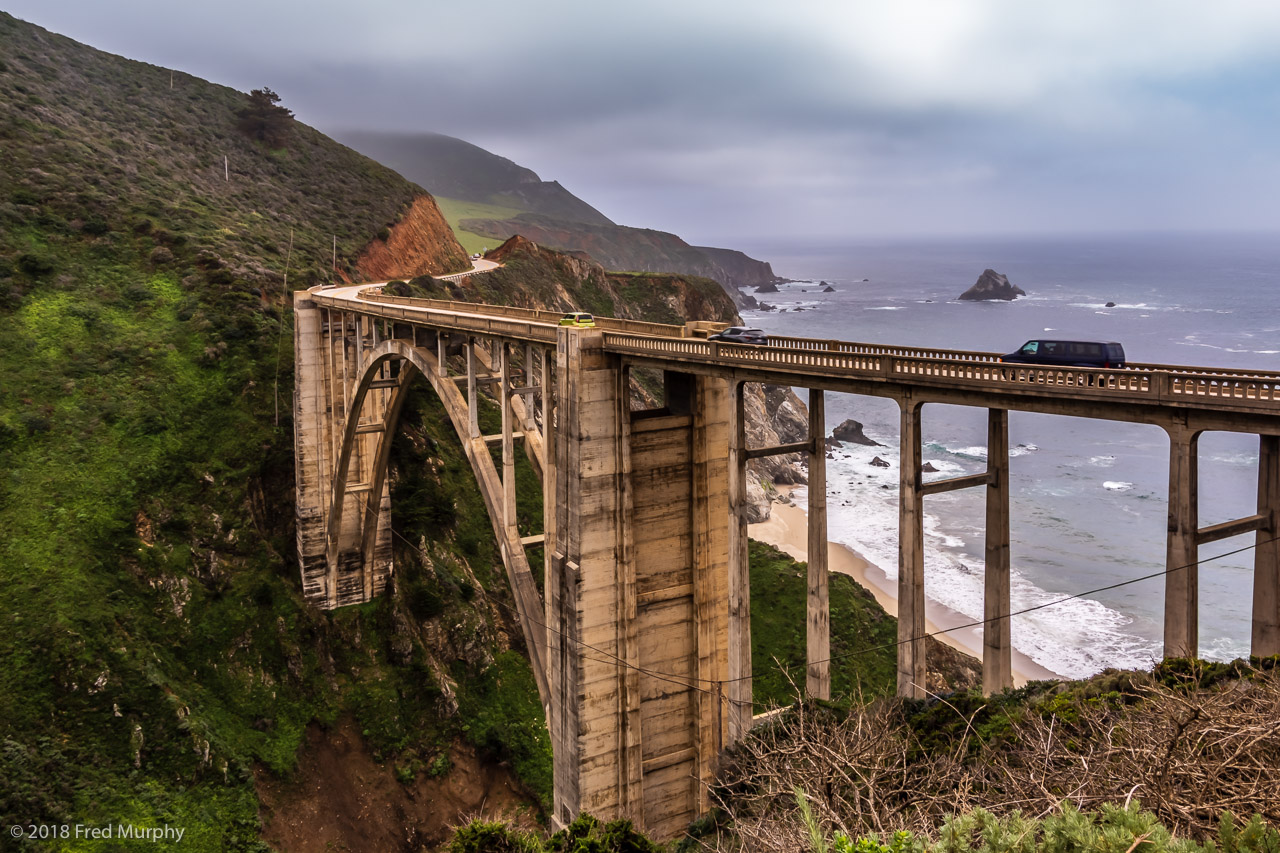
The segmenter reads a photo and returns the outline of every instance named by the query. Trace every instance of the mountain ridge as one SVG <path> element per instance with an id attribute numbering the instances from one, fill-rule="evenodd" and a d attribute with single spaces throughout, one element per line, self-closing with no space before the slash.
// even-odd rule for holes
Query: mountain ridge
<path id="1" fill-rule="evenodd" d="M 756 300 L 742 289 L 780 281 L 768 262 L 756 260 L 737 250 L 693 246 L 671 232 L 617 224 L 555 182 L 544 182 L 533 171 L 466 141 L 438 133 L 417 135 L 354 131 L 339 132 L 355 148 L 396 169 L 442 198 L 442 205 L 461 242 L 475 252 L 518 234 L 552 249 L 586 252 L 609 270 L 676 273 L 711 278 L 719 283 L 740 307 L 754 307 Z M 469 215 L 464 207 L 450 216 L 451 201 L 493 207 L 478 216 Z"/>

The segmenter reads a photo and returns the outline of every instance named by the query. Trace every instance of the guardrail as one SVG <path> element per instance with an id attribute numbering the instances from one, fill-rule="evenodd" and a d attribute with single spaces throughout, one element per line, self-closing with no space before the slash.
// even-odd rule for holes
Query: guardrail
<path id="1" fill-rule="evenodd" d="M 524 319 L 530 322 L 557 326 L 567 312 L 505 306 L 411 297 L 397 297 L 384 294 L 380 288 L 373 287 L 359 292 L 359 300 L 394 305 L 412 306 L 435 311 L 481 315 L 494 315 Z M 687 329 L 682 326 L 596 316 L 595 323 L 598 328 L 625 333 L 666 337 L 684 337 Z"/>
<path id="2" fill-rule="evenodd" d="M 552 344 L 557 341 L 556 325 L 514 318 L 496 317 L 457 311 L 457 303 L 439 302 L 456 307 L 446 310 L 422 306 L 422 300 L 385 297 L 376 301 L 384 304 L 376 313 L 378 317 L 473 332 L 484 335 L 514 338 Z M 352 311 L 355 306 L 348 300 L 334 298 L 323 293 L 316 293 L 311 298 L 319 305 L 341 311 Z M 393 304 L 385 300 L 402 300 Z"/>
<path id="3" fill-rule="evenodd" d="M 782 373 L 856 379 L 874 382 L 914 383 L 998 393 L 1049 395 L 1144 404 L 1183 404 L 1219 401 L 1233 409 L 1241 408 L 1280 415 L 1280 376 L 1178 367 L 1170 371 L 1143 365 L 1140 369 L 1056 368 L 998 362 L 998 356 L 987 354 L 857 345 L 835 348 L 812 345 L 822 343 L 800 339 L 772 338 L 770 346 L 746 346 L 689 339 L 671 340 L 605 332 L 604 349 L 620 354 L 772 370 Z M 774 342 L 803 341 L 810 345 L 802 347 L 774 346 Z"/>
<path id="4" fill-rule="evenodd" d="M 681 326 L 597 317 L 607 351 L 624 354 L 735 367 L 751 367 L 783 373 L 884 382 L 905 382 L 1002 393 L 1068 395 L 1078 398 L 1150 404 L 1213 405 L 1280 415 L 1280 373 L 1131 362 L 1124 369 L 1060 368 L 1000 362 L 996 353 L 895 346 L 771 335 L 769 347 L 725 344 L 691 336 L 697 325 Z M 554 344 L 562 312 L 440 300 L 388 296 L 373 287 L 359 292 L 360 301 L 378 303 L 378 316 L 490 335 Z M 335 299 L 320 291 L 311 297 L 326 307 L 349 311 L 356 307 L 350 300 Z"/>

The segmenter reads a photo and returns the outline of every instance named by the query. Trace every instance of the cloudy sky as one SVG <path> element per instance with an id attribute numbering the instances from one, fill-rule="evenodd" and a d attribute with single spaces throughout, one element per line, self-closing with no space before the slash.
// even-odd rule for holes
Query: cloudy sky
<path id="1" fill-rule="evenodd" d="M 1069 3 L 1020 0 L 678 0 L 624 4 L 559 0 L 446 4 L 435 0 L 221 0 L 6 0 L 5 11 L 104 50 L 184 71 L 244 90 L 269 85 L 302 120 L 321 129 L 429 130 L 464 138 L 560 182 L 618 222 L 675 231 L 695 243 L 754 245 L 866 237 L 1189 229 L 1280 230 L 1280 4 L 1271 0 L 1073 0 Z"/>

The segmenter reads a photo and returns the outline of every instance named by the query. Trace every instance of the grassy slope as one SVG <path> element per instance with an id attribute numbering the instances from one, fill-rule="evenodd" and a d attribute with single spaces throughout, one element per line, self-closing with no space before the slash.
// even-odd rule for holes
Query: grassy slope
<path id="1" fill-rule="evenodd" d="M 500 242 L 491 236 L 480 235 L 461 228 L 459 222 L 464 219 L 481 218 L 506 219 L 515 217 L 523 211 L 519 208 L 508 207 L 440 197 L 436 197 L 436 201 L 442 213 L 453 230 L 455 236 L 468 253 L 478 253 L 488 249 L 493 249 Z"/>
<path id="2" fill-rule="evenodd" d="M 805 687 L 806 638 L 807 564 L 798 562 L 773 547 L 753 540 L 750 545 L 752 612 L 752 649 L 753 671 L 757 673 L 753 687 L 755 703 L 763 709 L 792 704 Z M 896 620 L 886 614 L 870 592 L 845 575 L 832 573 L 829 580 L 833 700 L 847 700 L 892 695 L 896 685 Z"/>
<path id="3" fill-rule="evenodd" d="M 5 825 L 34 821 L 170 823 L 186 827 L 189 850 L 254 849 L 258 830 L 252 768 L 289 773 L 306 724 L 354 713 L 374 749 L 409 772 L 435 766 L 452 736 L 463 733 L 462 716 L 445 713 L 424 627 L 446 622 L 492 633 L 505 616 L 476 612 L 450 574 L 490 576 L 493 555 L 465 545 L 487 535 L 460 524 L 457 530 L 412 529 L 443 567 L 420 583 L 437 597 L 424 621 L 409 618 L 401 598 L 323 615 L 301 604 L 293 555 L 290 318 L 276 307 L 288 256 L 291 286 L 327 279 L 332 235 L 337 237 L 340 269 L 420 191 L 393 173 L 298 124 L 286 149 L 265 151 L 234 131 L 243 95 L 176 73 L 118 59 L 0 15 L 0 158 L 0 462 L 6 474 L 0 485 L 0 580 L 6 629 L 0 643 L 0 817 Z M 527 756 L 525 778 L 545 798 L 546 744 L 509 722 L 539 713 L 527 664 L 494 642 L 493 659 L 461 657 L 465 680 L 455 699 L 478 724 L 465 733 L 494 751 Z M 456 482 L 442 474 L 420 485 L 425 500 L 475 507 L 481 502 L 469 475 Z M 434 457 L 466 469 L 457 441 L 440 435 Z M 231 181 L 224 180 L 222 154 L 231 161 Z"/>

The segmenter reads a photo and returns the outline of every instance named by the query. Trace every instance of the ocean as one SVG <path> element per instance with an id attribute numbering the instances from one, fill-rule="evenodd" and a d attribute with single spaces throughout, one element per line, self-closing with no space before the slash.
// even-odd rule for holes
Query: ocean
<path id="1" fill-rule="evenodd" d="M 743 312 L 746 321 L 771 333 L 892 344 L 1008 352 L 1035 337 L 1120 341 L 1129 360 L 1280 371 L 1280 240 L 1274 235 L 1182 235 L 861 243 L 796 251 L 780 245 L 763 252 L 779 275 L 798 280 L 756 297 L 779 310 Z M 1159 427 L 1014 412 L 1010 414 L 1013 608 L 1019 609 L 1164 570 L 1169 440 Z M 1156 578 L 1075 599 L 1013 619 L 1013 644 L 1039 664 L 1065 677 L 1081 678 L 1110 667 L 1148 667 L 1161 656 L 1164 582 Z M 884 399 L 827 394 L 828 431 L 847 418 L 857 419 L 883 447 L 844 446 L 829 463 L 829 538 L 851 546 L 896 578 L 897 556 L 898 407 Z M 926 592 L 930 599 L 976 620 L 982 617 L 983 490 L 973 489 L 925 498 Z M 1201 547 L 1200 588 L 1200 654 L 1208 659 L 1229 660 L 1249 653 L 1253 552 L 1209 558 L 1253 543 L 1252 534 Z M 1201 526 L 1253 514 L 1256 510 L 1257 437 L 1208 432 L 1199 441 Z M 924 458 L 939 470 L 925 479 L 981 472 L 985 467 L 986 415 L 982 409 L 926 404 L 923 414 Z M 1010 303 L 966 303 L 956 299 L 987 267 L 1004 274 L 1029 295 Z M 821 280 L 835 288 L 835 293 L 819 293 Z M 870 466 L 877 454 L 892 468 Z"/>

